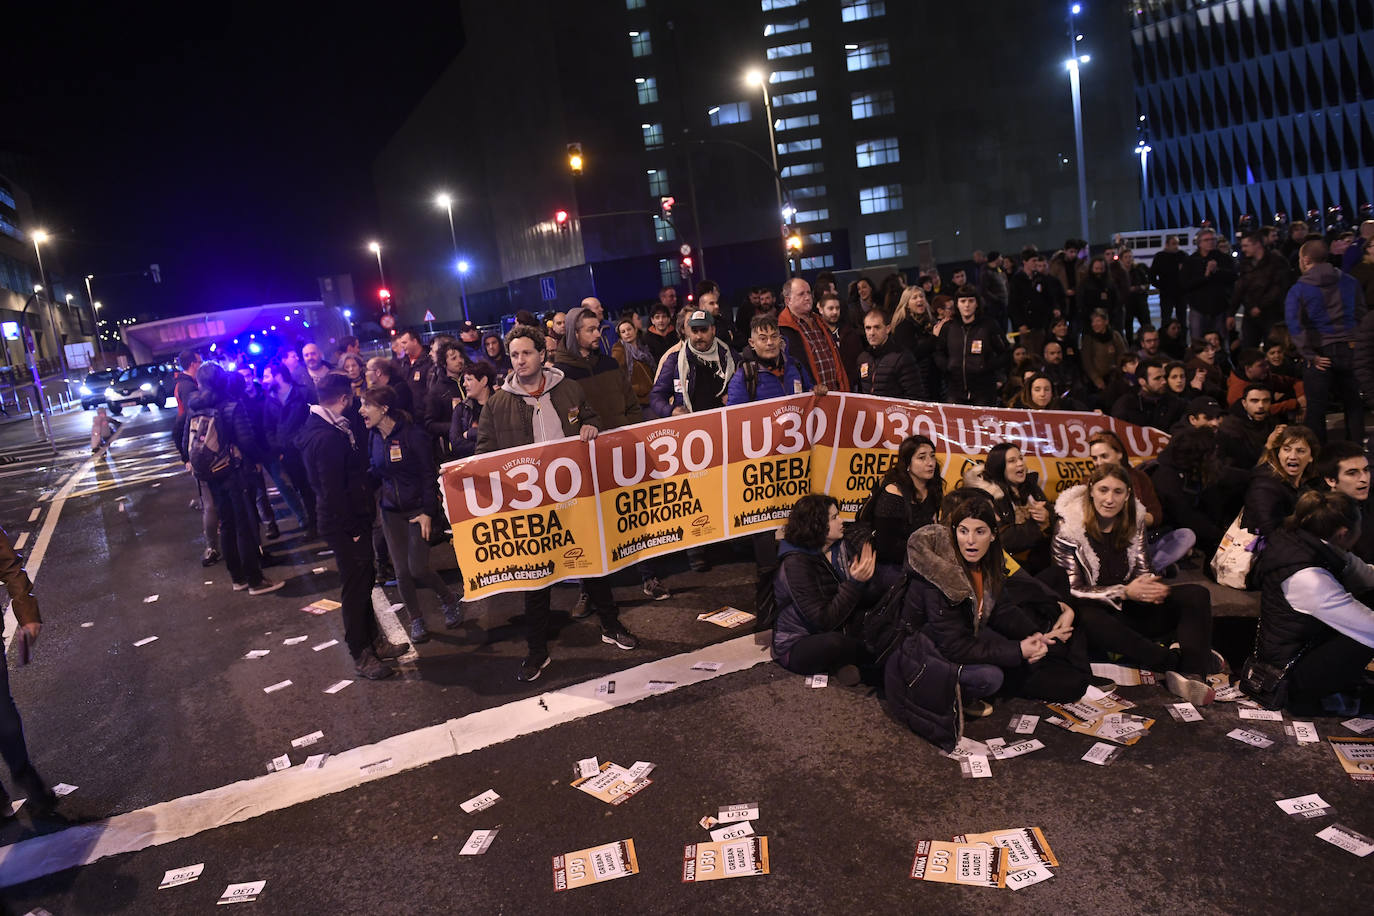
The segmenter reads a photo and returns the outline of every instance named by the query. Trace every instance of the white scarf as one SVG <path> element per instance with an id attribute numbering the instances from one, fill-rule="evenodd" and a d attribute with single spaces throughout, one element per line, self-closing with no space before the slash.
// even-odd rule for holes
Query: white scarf
<path id="1" fill-rule="evenodd" d="M 718 394 L 722 399 L 729 381 L 735 371 L 735 363 L 730 350 L 717 340 L 709 351 L 704 353 L 692 347 L 690 341 L 683 341 L 678 354 L 677 368 L 684 408 L 690 413 L 693 409 L 690 398 L 688 351 L 694 359 L 711 369 L 721 382 Z"/>

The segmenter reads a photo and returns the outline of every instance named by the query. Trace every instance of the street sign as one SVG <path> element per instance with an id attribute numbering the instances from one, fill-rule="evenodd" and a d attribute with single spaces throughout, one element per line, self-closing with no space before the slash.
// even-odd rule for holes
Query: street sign
<path id="1" fill-rule="evenodd" d="M 396 319 L 394 315 L 388 313 L 382 315 L 380 319 L 380 323 L 383 328 L 389 330 L 395 327 L 396 323 Z"/>
<path id="2" fill-rule="evenodd" d="M 423 320 L 426 322 L 432 322 L 436 320 L 436 318 L 432 311 L 432 310 L 427 309 L 424 316 Z"/>
<path id="3" fill-rule="evenodd" d="M 555 279 L 551 276 L 540 278 L 541 297 L 543 301 L 554 301 L 557 297 Z"/>
<path id="4" fill-rule="evenodd" d="M 680 254 L 684 256 L 690 255 L 692 251 L 690 244 L 683 243 L 680 247 Z"/>

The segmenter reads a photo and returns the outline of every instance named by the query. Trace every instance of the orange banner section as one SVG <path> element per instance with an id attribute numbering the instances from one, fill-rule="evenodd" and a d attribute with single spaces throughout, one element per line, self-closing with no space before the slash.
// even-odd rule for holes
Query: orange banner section
<path id="1" fill-rule="evenodd" d="M 851 517 L 892 462 L 903 437 L 923 433 L 934 442 L 947 488 L 956 486 L 966 468 L 980 464 L 989 448 L 1003 441 L 1018 444 L 1050 498 L 1085 478 L 1092 466 L 1086 441 L 1100 428 L 1119 434 L 1135 461 L 1155 457 L 1167 441 L 1165 434 L 1095 414 L 980 408 L 910 402 L 855 394 L 806 394 L 638 424 L 603 433 L 590 443 L 571 438 L 474 457 L 444 465 L 440 484 L 469 601 L 505 591 L 540 588 L 568 578 L 603 575 L 645 559 L 782 526 L 795 501 L 810 491 L 836 496 L 846 517 Z"/>

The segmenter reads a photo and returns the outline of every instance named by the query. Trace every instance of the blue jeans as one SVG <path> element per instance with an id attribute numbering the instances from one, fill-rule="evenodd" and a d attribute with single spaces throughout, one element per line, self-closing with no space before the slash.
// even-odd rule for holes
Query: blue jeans
<path id="1" fill-rule="evenodd" d="M 1328 439 L 1326 415 L 1334 391 L 1343 403 L 1346 440 L 1359 443 L 1364 439 L 1364 408 L 1360 393 L 1360 386 L 1354 372 L 1353 361 L 1354 350 L 1345 343 L 1325 345 L 1320 350 L 1320 355 L 1331 359 L 1331 365 L 1325 370 L 1318 369 L 1312 364 L 1305 365 L 1303 375 L 1304 391 L 1307 401 L 1304 424 L 1314 432 L 1322 444 Z"/>
<path id="2" fill-rule="evenodd" d="M 960 667 L 957 681 L 962 690 L 964 704 L 996 693 L 1003 684 L 1004 674 L 1000 666 L 988 664 L 967 664 Z"/>
<path id="3" fill-rule="evenodd" d="M 281 460 L 277 458 L 272 458 L 263 464 L 279 492 L 302 528 L 307 527 L 307 517 L 300 496 L 294 486 L 286 478 Z M 264 522 L 274 520 L 270 517 L 263 519 Z"/>

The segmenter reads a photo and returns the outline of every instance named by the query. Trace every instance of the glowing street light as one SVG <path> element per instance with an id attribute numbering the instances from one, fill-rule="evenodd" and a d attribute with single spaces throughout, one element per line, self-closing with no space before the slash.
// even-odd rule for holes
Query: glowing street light
<path id="1" fill-rule="evenodd" d="M 466 259 L 459 259 L 455 265 L 459 276 L 460 290 L 464 319 L 467 320 L 468 313 L 465 284 L 465 274 L 469 272 L 471 265 Z"/>
<path id="2" fill-rule="evenodd" d="M 35 286 L 35 294 L 41 292 L 48 284 L 41 254 L 40 246 L 49 242 L 52 237 L 44 230 L 38 229 L 31 232 L 31 236 L 40 273 L 40 284 Z M 67 363 L 62 337 L 56 323 L 56 318 L 52 301 L 49 295 L 48 300 L 48 307 L 49 321 L 53 336 L 53 342 L 58 354 L 59 362 L 63 369 L 64 375 L 70 375 L 70 369 Z"/>
<path id="3" fill-rule="evenodd" d="M 766 80 L 761 70 L 751 69 L 745 75 L 745 83 L 758 87 L 762 92 L 768 131 L 769 146 L 775 181 L 775 189 L 778 212 L 782 214 L 784 207 L 783 192 L 779 168 L 775 129 L 771 100 Z M 784 253 L 790 270 L 792 261 L 785 246 Z"/>
<path id="4" fill-rule="evenodd" d="M 1080 54 L 1078 45 L 1083 36 L 1078 30 L 1075 20 L 1082 12 L 1082 4 L 1074 3 L 1070 8 L 1068 23 L 1068 36 L 1070 40 L 1070 56 L 1065 63 L 1070 78 L 1077 158 L 1077 176 L 1081 238 L 1090 241 L 1086 183 L 1086 171 L 1082 119 L 1080 65 L 1090 62 L 1090 54 Z"/>
<path id="5" fill-rule="evenodd" d="M 386 283 L 382 259 L 382 245 L 376 240 L 368 242 L 367 249 L 374 254 L 376 258 L 378 267 L 381 285 L 386 288 Z"/>
<path id="6" fill-rule="evenodd" d="M 450 194 L 446 192 L 439 192 L 435 197 L 434 202 L 436 206 L 446 212 L 450 229 L 450 234 L 453 253 L 456 259 L 458 255 L 458 247 L 456 241 L 456 233 L 453 218 L 452 208 L 453 200 Z M 461 295 L 464 321 L 468 320 L 465 295 Z"/>

